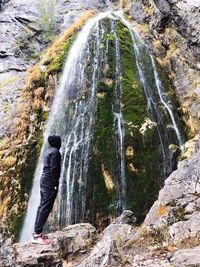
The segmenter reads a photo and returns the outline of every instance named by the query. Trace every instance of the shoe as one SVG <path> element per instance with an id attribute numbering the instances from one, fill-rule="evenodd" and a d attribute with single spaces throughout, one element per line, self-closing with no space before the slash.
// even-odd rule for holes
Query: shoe
<path id="1" fill-rule="evenodd" d="M 52 242 L 51 241 L 48 237 L 49 236 L 42 234 L 44 233 L 42 233 L 38 235 L 34 234 L 32 235 L 31 242 L 34 244 L 48 245 Z"/>

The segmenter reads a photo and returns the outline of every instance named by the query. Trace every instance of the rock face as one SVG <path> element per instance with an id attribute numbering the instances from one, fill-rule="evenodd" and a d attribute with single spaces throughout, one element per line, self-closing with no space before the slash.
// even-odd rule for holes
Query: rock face
<path id="1" fill-rule="evenodd" d="M 174 267 L 185 267 L 200 266 L 200 247 L 196 247 L 193 249 L 187 249 L 181 250 L 175 253 L 174 254 L 170 259 L 171 265 L 172 263 Z"/>
<path id="2" fill-rule="evenodd" d="M 199 159 L 200 157 L 199 151 L 191 160 L 184 160 L 179 166 L 178 170 L 174 172 L 166 179 L 164 188 L 160 191 L 158 199 L 154 204 L 150 211 L 145 220 L 144 225 L 151 226 L 155 229 L 160 229 L 160 231 L 165 231 L 166 242 L 172 242 L 176 245 L 184 244 L 186 245 L 189 241 L 192 247 L 196 242 L 198 243 L 200 231 L 200 213 L 199 209 L 200 201 L 200 179 L 199 181 L 200 163 Z"/>
<path id="3" fill-rule="evenodd" d="M 1 178 L 0 195 L 1 208 L 0 213 L 1 223 L 1 227 L 9 231 L 12 227 L 12 233 L 15 233 L 19 227 L 21 210 L 25 208 L 27 197 L 26 192 L 30 190 L 30 185 L 38 155 L 37 154 L 42 139 L 41 132 L 49 110 L 57 83 L 58 79 L 58 71 L 55 70 L 55 65 L 61 65 L 63 59 L 58 58 L 50 51 L 51 56 L 56 60 L 51 75 L 46 75 L 48 63 L 45 67 L 40 65 L 34 69 L 28 68 L 40 60 L 41 51 L 50 43 L 51 36 L 46 36 L 45 28 L 40 22 L 42 14 L 39 5 L 40 1 L 20 1 L 10 0 L 12 1 L 1 1 L 1 7 L 3 7 L 0 14 L 1 32 L 0 39 L 1 44 L 0 49 L 0 155 L 0 174 Z M 54 9 L 54 27 L 52 32 L 55 36 L 68 28 L 89 9 L 102 10 L 107 7 L 107 3 L 96 1 L 62 1 L 58 1 Z M 65 53 L 61 53 L 63 58 L 69 48 L 69 43 L 65 49 Z M 82 24 L 79 21 L 79 27 L 86 21 L 83 17 Z M 10 192 L 15 192 L 15 196 L 10 196 Z M 6 224 L 8 217 L 10 223 Z M 9 187 L 9 192 L 4 188 Z"/>
<path id="4" fill-rule="evenodd" d="M 168 0 L 170 1 L 162 0 L 154 0 L 155 3 L 159 10 L 162 14 L 170 16 L 177 28 L 177 30 L 181 35 L 187 39 L 187 43 L 192 50 L 194 54 L 198 59 L 199 61 L 200 57 L 200 39 L 199 34 L 200 30 L 199 21 L 199 17 L 200 5 L 199 1 L 180 1 Z"/>
<path id="5" fill-rule="evenodd" d="M 15 266 L 14 250 L 12 246 L 12 242 L 11 238 L 5 240 L 2 234 L 0 232 L 0 266 L 8 267 L 11 266 Z"/>
<path id="6" fill-rule="evenodd" d="M 174 266 L 200 266 L 199 249 L 200 223 L 200 215 L 199 208 L 200 202 L 199 159 L 200 155 L 198 145 L 197 152 L 191 160 L 184 160 L 179 166 L 178 170 L 171 174 L 160 193 L 158 199 L 151 209 L 142 227 L 137 230 L 128 223 L 132 215 L 119 218 L 103 232 L 98 243 L 88 252 L 95 240 L 95 229 L 90 225 L 76 225 L 51 235 L 54 242 L 54 247 L 42 247 L 29 244 L 18 244 L 13 247 L 18 258 L 15 259 L 11 240 L 0 239 L 0 266 L 7 266 L 49 266 L 117 266 L 123 265 L 128 266 L 161 266 L 165 267 Z M 21 164 L 21 158 L 16 158 L 10 155 L 10 151 L 15 148 L 21 151 L 27 147 L 31 150 L 39 140 L 32 140 L 31 135 L 15 135 L 15 127 L 21 127 L 21 131 L 25 131 L 22 118 L 29 122 L 36 120 L 39 113 L 32 113 L 28 119 L 22 111 L 30 107 L 27 95 L 38 94 L 40 98 L 43 93 L 42 85 L 36 92 L 29 92 L 24 95 L 23 89 L 27 67 L 31 65 L 38 60 L 26 57 L 32 55 L 33 50 L 40 52 L 47 44 L 42 37 L 42 29 L 37 24 L 39 16 L 36 1 L 13 1 L 0 1 L 1 42 L 0 53 L 0 138 L 0 154 L 1 160 L 0 175 L 4 175 L 0 185 L 1 189 L 0 197 L 1 211 L 4 215 L 12 209 L 14 210 L 13 227 L 17 224 L 14 219 L 19 212 L 16 206 L 10 201 L 10 197 L 2 188 L 2 184 L 13 192 L 17 192 L 21 190 L 19 182 L 15 180 L 17 166 Z M 199 131 L 200 86 L 199 79 L 200 61 L 199 16 L 199 1 L 154 0 L 156 1 L 137 1 L 128 12 L 137 23 L 136 27 L 141 34 L 151 53 L 155 55 L 172 80 L 180 103 L 180 111 L 192 137 Z M 71 25 L 84 9 L 104 10 L 109 1 L 62 1 L 58 2 L 58 12 L 56 16 L 56 28 L 58 32 Z M 25 41 L 28 36 L 33 40 L 33 46 L 28 48 Z M 57 81 L 56 77 L 50 76 L 54 88 Z M 0 222 L 6 224 L 9 220 L 4 216 Z M 28 133 L 35 130 L 35 125 L 31 124 Z M 173 250 L 186 247 L 174 253 Z M 11 140 L 15 141 L 10 149 Z M 20 97 L 25 100 L 20 103 Z M 81 254 L 81 260 L 76 256 Z M 29 8 L 31 2 L 32 12 Z M 54 91 L 50 89 L 52 96 Z M 22 31 L 26 34 L 21 36 Z M 70 257 L 67 261 L 66 256 Z"/>
<path id="7" fill-rule="evenodd" d="M 191 136 L 193 136 L 198 133 L 199 129 L 199 112 L 198 114 L 200 100 L 199 97 L 199 45 L 199 1 L 190 1 L 156 0 L 154 1 L 137 1 L 128 12 L 139 24 L 135 25 L 135 26 L 143 37 L 144 41 L 150 50 L 158 59 L 160 63 L 165 69 L 173 83 L 180 106 L 180 111 L 183 119 L 189 131 Z"/>

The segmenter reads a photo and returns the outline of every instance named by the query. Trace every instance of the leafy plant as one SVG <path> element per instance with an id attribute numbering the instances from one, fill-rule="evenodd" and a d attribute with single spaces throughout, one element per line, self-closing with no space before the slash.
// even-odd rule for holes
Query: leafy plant
<path id="1" fill-rule="evenodd" d="M 55 33 L 55 31 L 56 5 L 58 1 L 59 0 L 41 0 L 38 5 L 38 10 L 40 14 L 39 23 L 42 28 L 44 35 L 44 39 L 46 39 L 46 41 L 50 41 L 54 39 Z"/>

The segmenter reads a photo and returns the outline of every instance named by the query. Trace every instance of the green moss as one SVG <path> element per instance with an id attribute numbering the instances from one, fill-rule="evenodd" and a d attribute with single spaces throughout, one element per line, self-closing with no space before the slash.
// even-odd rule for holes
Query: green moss
<path id="1" fill-rule="evenodd" d="M 19 215 L 15 215 L 14 218 L 11 218 L 12 225 L 11 223 L 12 234 L 14 235 L 15 239 L 16 242 L 19 238 L 20 231 L 22 226 L 23 220 L 23 214 L 17 214 Z"/>
<path id="2" fill-rule="evenodd" d="M 132 38 L 127 28 L 119 21 L 117 23 L 117 33 L 119 38 L 121 57 L 122 79 L 122 111 L 125 122 L 125 149 L 129 146 L 133 147 L 134 152 L 134 156 L 130 158 L 125 156 L 125 170 L 127 185 L 127 190 L 126 194 L 127 200 L 127 208 L 133 210 L 139 222 L 141 222 L 155 199 L 160 185 L 159 179 L 160 171 L 159 156 L 160 156 L 158 152 L 159 148 L 157 132 L 156 128 L 148 129 L 143 136 L 139 130 L 144 121 L 148 117 L 146 101 L 143 89 L 138 78 L 137 66 L 132 43 Z"/>
<path id="3" fill-rule="evenodd" d="M 77 35 L 78 34 L 76 34 L 69 38 L 63 46 L 61 50 L 56 56 L 50 64 L 48 65 L 47 70 L 48 74 L 54 73 L 58 73 L 61 72 L 63 66 L 67 56 L 69 50 Z"/>

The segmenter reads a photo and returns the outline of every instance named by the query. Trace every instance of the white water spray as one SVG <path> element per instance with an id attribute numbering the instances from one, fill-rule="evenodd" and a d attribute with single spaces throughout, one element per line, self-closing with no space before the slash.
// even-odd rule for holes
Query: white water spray
<path id="1" fill-rule="evenodd" d="M 44 139 L 47 140 L 47 137 L 51 134 L 57 134 L 61 135 L 63 143 L 61 152 L 66 151 L 64 158 L 66 158 L 69 150 L 68 147 L 71 143 L 72 147 L 70 151 L 67 172 L 67 182 L 64 177 L 60 177 L 61 183 L 67 183 L 67 208 L 66 212 L 72 213 L 71 206 L 72 208 L 72 201 L 71 197 L 74 183 L 73 174 L 70 178 L 70 171 L 72 155 L 76 157 L 72 152 L 76 152 L 82 141 L 83 133 L 78 141 L 77 137 L 77 133 L 80 127 L 83 132 L 84 125 L 79 117 L 76 122 L 70 135 L 69 135 L 65 141 L 63 134 L 67 128 L 70 128 L 70 125 L 63 125 L 62 122 L 65 116 L 65 111 L 70 98 L 78 96 L 82 88 L 77 88 L 76 83 L 81 86 L 84 72 L 84 59 L 86 46 L 89 35 L 93 27 L 100 20 L 108 16 L 112 16 L 110 12 L 106 12 L 98 15 L 97 17 L 90 19 L 79 34 L 70 51 L 62 73 L 60 84 L 56 92 L 44 135 Z M 39 183 L 42 170 L 42 160 L 46 145 L 46 142 L 44 142 L 34 177 L 32 189 L 29 200 L 28 207 L 20 237 L 20 242 L 26 242 L 30 239 L 33 232 L 35 219 L 40 197 L 39 194 Z M 85 134 L 84 139 L 86 144 L 84 150 L 85 156 L 87 156 L 90 137 L 90 127 L 87 127 L 84 134 Z M 78 107 L 80 113 L 84 114 L 87 112 L 81 101 L 80 101 L 74 113 L 74 117 L 76 117 L 76 112 Z M 95 87 L 95 73 L 93 76 L 93 81 L 92 92 L 89 103 L 93 104 L 94 91 Z M 65 173 L 62 168 L 61 176 Z M 81 73 L 82 74 L 77 77 L 77 73 Z M 92 123 L 92 119 L 90 119 L 90 126 Z M 64 167 L 65 161 L 63 161 L 63 169 Z M 73 169 L 77 168 L 74 164 Z M 99 69 L 96 64 L 96 69 Z M 83 162 L 84 166 L 85 162 Z"/>

